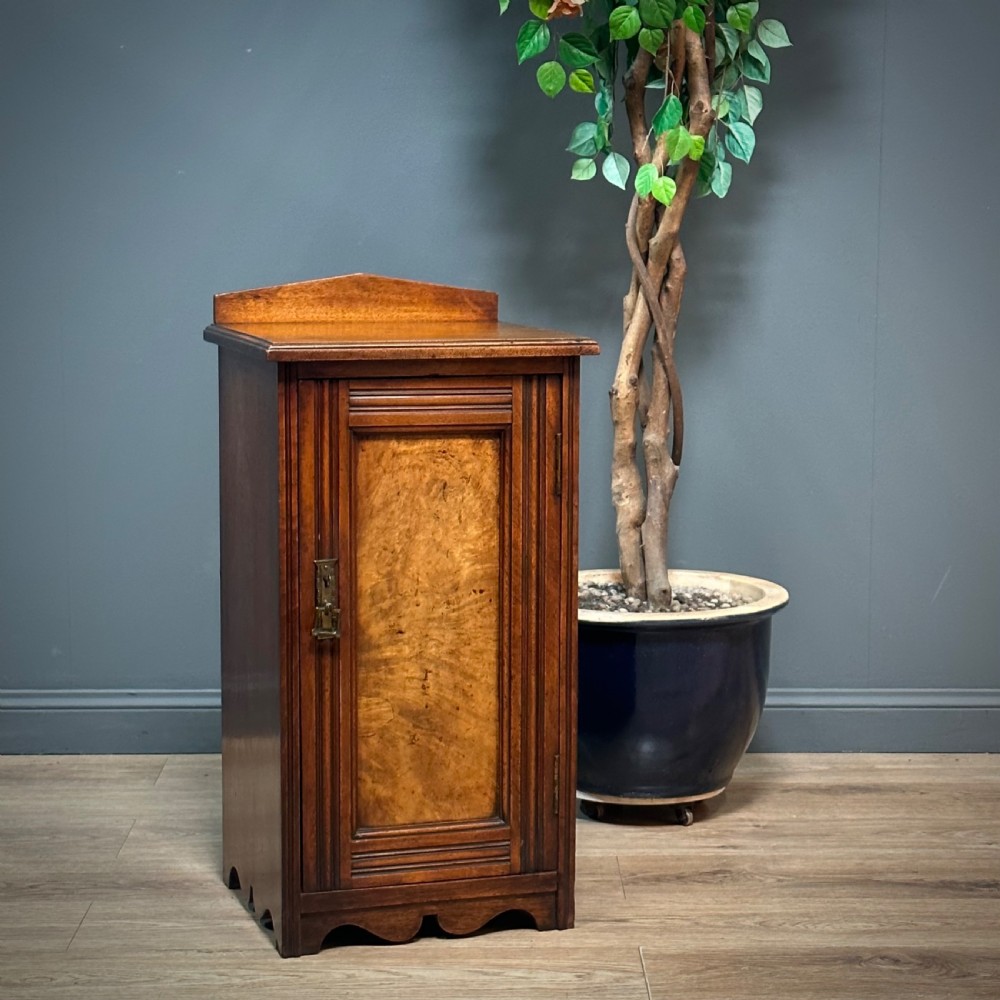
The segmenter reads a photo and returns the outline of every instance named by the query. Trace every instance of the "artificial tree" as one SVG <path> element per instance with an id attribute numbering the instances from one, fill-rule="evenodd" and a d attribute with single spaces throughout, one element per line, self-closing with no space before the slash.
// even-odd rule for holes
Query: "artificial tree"
<path id="1" fill-rule="evenodd" d="M 567 148 L 575 157 L 570 176 L 582 182 L 601 174 L 610 183 L 624 190 L 631 175 L 635 192 L 626 219 L 626 244 L 633 271 L 624 303 L 622 344 L 610 394 L 613 429 L 612 489 L 622 581 L 627 594 L 652 611 L 669 610 L 672 596 L 667 564 L 669 510 L 682 456 L 684 429 L 682 394 L 674 360 L 675 339 L 687 268 L 679 233 L 690 201 L 697 195 L 726 196 L 732 179 L 732 159 L 749 162 L 755 147 L 754 125 L 764 103 L 758 84 L 770 82 L 770 61 L 765 49 L 791 45 L 782 23 L 772 19 L 758 20 L 759 3 L 724 0 L 527 0 L 531 17 L 520 26 L 515 44 L 519 63 L 553 54 L 536 68 L 539 89 L 551 99 L 566 90 L 593 95 L 594 117 L 574 128 Z M 622 96 L 630 138 L 631 161 L 614 147 L 615 105 Z M 556 37 L 555 22 L 579 18 L 580 25 Z M 509 8 L 511 0 L 499 0 L 501 14 Z"/>

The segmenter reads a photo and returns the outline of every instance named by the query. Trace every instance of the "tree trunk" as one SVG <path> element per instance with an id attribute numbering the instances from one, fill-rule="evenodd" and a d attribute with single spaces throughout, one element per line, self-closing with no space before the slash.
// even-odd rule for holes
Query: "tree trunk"
<path id="1" fill-rule="evenodd" d="M 675 197 L 669 207 L 662 207 L 650 197 L 633 199 L 626 226 L 626 241 L 633 268 L 629 289 L 624 299 L 623 334 L 618 364 L 610 392 L 613 429 L 612 492 L 623 584 L 629 596 L 645 601 L 652 610 L 668 610 L 672 597 L 667 570 L 669 507 L 677 479 L 683 447 L 683 413 L 681 392 L 674 362 L 675 335 L 687 268 L 679 239 L 681 222 L 697 181 L 698 164 L 686 157 L 677 169 Z M 706 138 L 713 123 L 708 62 L 702 37 L 677 21 L 655 62 L 664 66 L 675 94 L 687 87 L 691 133 Z M 641 49 L 625 77 L 626 106 L 637 164 L 654 162 L 662 174 L 669 160 L 664 136 L 650 150 L 645 105 L 646 82 L 654 57 Z M 645 477 L 641 472 L 637 453 L 641 439 Z"/>

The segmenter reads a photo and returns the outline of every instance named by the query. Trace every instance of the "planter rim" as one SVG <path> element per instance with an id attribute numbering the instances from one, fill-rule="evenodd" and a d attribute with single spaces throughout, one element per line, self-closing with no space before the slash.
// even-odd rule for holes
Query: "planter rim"
<path id="1" fill-rule="evenodd" d="M 789 592 L 778 584 L 764 579 L 720 571 L 678 569 L 669 571 L 670 584 L 675 587 L 703 587 L 724 592 L 738 592 L 753 598 L 752 602 L 733 608 L 724 608 L 693 612 L 615 612 L 578 609 L 578 621 L 587 623 L 613 625 L 628 628 L 639 626 L 675 626 L 679 627 L 726 622 L 736 623 L 773 614 L 789 603 Z M 619 570 L 583 570 L 578 573 L 579 583 L 620 583 L 621 575 Z"/>

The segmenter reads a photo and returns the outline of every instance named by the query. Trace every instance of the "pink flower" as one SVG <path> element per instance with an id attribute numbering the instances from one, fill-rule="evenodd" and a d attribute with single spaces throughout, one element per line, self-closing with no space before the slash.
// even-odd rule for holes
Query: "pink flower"
<path id="1" fill-rule="evenodd" d="M 588 0 L 554 0 L 548 12 L 548 18 L 551 19 L 558 17 L 574 17 L 580 15 L 583 4 Z"/>

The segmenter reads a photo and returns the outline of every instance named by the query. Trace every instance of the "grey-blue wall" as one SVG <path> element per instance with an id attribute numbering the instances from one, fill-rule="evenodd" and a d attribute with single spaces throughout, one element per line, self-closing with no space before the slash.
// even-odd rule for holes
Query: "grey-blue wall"
<path id="1" fill-rule="evenodd" d="M 586 97 L 546 102 L 512 58 L 516 19 L 497 20 L 495 0 L 429 0 L 373 5 L 332 0 L 89 0 L 2 0 L 0 43 L 0 751 L 214 749 L 218 739 L 216 357 L 200 338 L 214 292 L 359 270 L 499 290 L 503 319 L 577 330 L 600 339 L 605 354 L 584 364 L 581 565 L 613 563 L 606 407 L 627 265 L 621 239 L 626 197 L 603 184 L 570 184 L 566 132 L 588 110 Z M 688 404 L 689 441 L 674 518 L 674 563 L 774 577 L 790 588 L 794 601 L 775 621 L 771 701 L 755 745 L 762 749 L 1000 750 L 1000 391 L 1000 344 L 993 310 L 1000 234 L 993 166 L 1000 160 L 991 0 L 952 3 L 961 27 L 943 31 L 940 0 L 840 0 L 834 5 L 774 0 L 762 6 L 786 22 L 797 47 L 776 54 L 753 167 L 739 170 L 729 199 L 696 204 L 686 234 L 690 271 L 679 355 Z"/>

